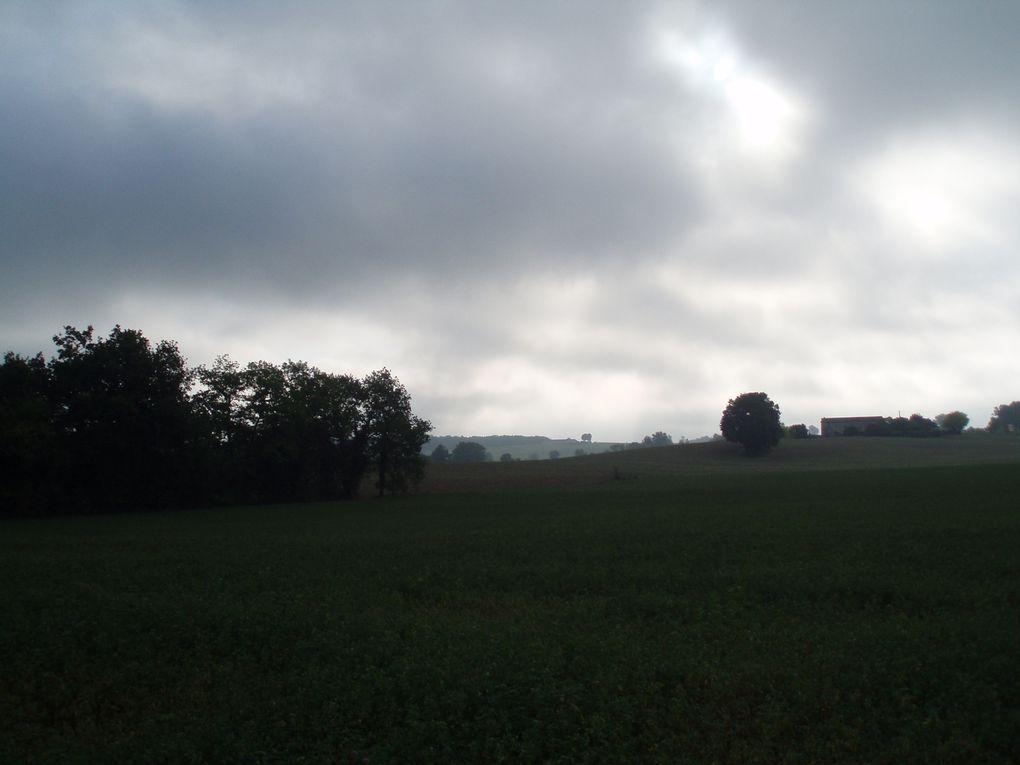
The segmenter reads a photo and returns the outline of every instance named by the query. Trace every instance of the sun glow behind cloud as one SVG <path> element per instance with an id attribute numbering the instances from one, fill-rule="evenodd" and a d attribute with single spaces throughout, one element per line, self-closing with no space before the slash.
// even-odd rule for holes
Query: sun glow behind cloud
<path id="1" fill-rule="evenodd" d="M 674 30 L 660 28 L 655 34 L 654 49 L 658 60 L 679 76 L 686 85 L 706 100 L 715 103 L 721 112 L 721 132 L 728 149 L 736 148 L 749 157 L 759 160 L 784 160 L 794 156 L 807 123 L 808 111 L 806 105 L 795 93 L 770 77 L 745 56 L 736 44 L 727 35 L 717 32 L 688 36 Z"/>

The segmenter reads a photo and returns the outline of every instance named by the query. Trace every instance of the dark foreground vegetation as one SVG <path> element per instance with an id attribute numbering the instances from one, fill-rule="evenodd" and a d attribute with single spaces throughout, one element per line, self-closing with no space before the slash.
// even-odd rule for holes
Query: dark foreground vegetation
<path id="1" fill-rule="evenodd" d="M 1004 763 L 1020 761 L 1020 567 L 1020 468 L 1013 464 L 836 471 L 758 470 L 759 460 L 741 460 L 756 469 L 642 476 L 568 491 L 428 495 L 363 503 L 295 505 L 6 521 L 0 530 L 0 656 L 0 762 L 429 762 Z"/>
<path id="2" fill-rule="evenodd" d="M 405 490 L 421 479 L 421 449 L 431 425 L 412 413 L 407 389 L 385 368 L 362 378 L 326 373 L 297 360 L 278 365 L 262 361 L 242 366 L 222 356 L 210 367 L 189 367 L 175 344 L 166 340 L 153 346 L 139 331 L 115 327 L 105 339 L 69 326 L 53 339 L 58 351 L 52 359 L 5 354 L 0 375 L 0 515 L 111 511 L 215 504 L 321 500 L 353 497 L 371 473 L 379 493 Z"/>

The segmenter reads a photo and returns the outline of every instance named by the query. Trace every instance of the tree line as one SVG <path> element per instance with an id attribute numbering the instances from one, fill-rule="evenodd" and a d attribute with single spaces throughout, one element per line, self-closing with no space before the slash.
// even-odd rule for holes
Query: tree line
<path id="1" fill-rule="evenodd" d="M 743 393 L 729 401 L 720 421 L 720 429 L 725 440 L 742 444 L 748 456 L 757 456 L 768 453 L 784 437 L 799 439 L 811 437 L 810 429 L 804 424 L 785 426 L 781 423 L 779 407 L 763 392 Z M 847 426 L 838 435 L 844 437 L 853 436 L 900 437 L 924 438 L 945 435 L 960 435 L 969 423 L 969 416 L 960 410 L 937 415 L 933 420 L 916 413 L 908 417 L 875 417 L 862 428 Z M 1020 401 L 996 406 L 987 428 L 989 433 L 1016 432 L 1020 429 Z"/>
<path id="2" fill-rule="evenodd" d="M 412 489 L 424 474 L 421 450 L 432 425 L 412 413 L 409 393 L 391 372 L 383 368 L 362 378 L 324 372 L 302 361 L 238 363 L 222 355 L 210 366 L 189 367 L 174 341 L 151 343 L 140 331 L 117 326 L 105 337 L 69 326 L 53 338 L 57 354 L 48 360 L 40 353 L 32 358 L 7 352 L 0 370 L 0 512 L 9 515 L 143 509 L 198 505 L 345 499 L 355 497 L 369 477 L 380 495 Z"/>
<path id="3" fill-rule="evenodd" d="M 501 436 L 475 437 L 469 440 L 459 440 L 451 449 L 441 442 L 435 445 L 427 458 L 428 462 L 436 464 L 451 463 L 467 464 L 493 461 L 499 447 L 550 443 L 553 440 L 547 437 Z M 616 443 L 609 445 L 607 452 L 619 452 L 634 449 L 674 445 L 672 436 L 662 431 L 658 431 L 653 434 L 645 436 L 642 441 L 629 443 Z M 587 456 L 591 453 L 582 446 L 592 446 L 592 433 L 582 433 L 579 441 L 572 438 L 558 440 L 583 445 L 572 452 L 574 457 Z M 503 452 L 498 458 L 500 462 L 513 462 L 523 460 L 508 452 Z M 547 451 L 548 459 L 559 459 L 562 455 L 558 448 Z M 542 459 L 536 450 L 528 459 L 537 460 Z M 490 452 L 487 446 L 492 446 L 495 450 Z M 440 438 L 451 440 L 449 436 Z"/>

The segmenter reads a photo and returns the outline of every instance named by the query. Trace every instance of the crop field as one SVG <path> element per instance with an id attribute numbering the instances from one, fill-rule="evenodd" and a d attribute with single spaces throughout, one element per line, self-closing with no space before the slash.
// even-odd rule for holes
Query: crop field
<path id="1" fill-rule="evenodd" d="M 417 496 L 343 504 L 292 505 L 9 521 L 0 525 L 0 762 L 317 762 L 1010 763 L 1020 759 L 1020 459 L 940 458 L 921 443 L 885 446 L 884 465 L 866 465 L 856 443 L 834 448 L 819 441 L 725 468 L 715 456 L 637 453 L 642 462 L 611 464 L 570 479 L 571 466 L 602 457 L 562 460 L 565 488 L 523 472 L 515 489 L 504 475 L 483 487 L 495 465 L 485 465 L 471 492 L 428 490 Z"/>

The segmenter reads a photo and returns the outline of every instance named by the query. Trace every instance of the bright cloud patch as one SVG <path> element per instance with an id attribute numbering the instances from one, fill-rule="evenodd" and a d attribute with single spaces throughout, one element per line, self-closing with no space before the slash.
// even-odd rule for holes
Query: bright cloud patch
<path id="1" fill-rule="evenodd" d="M 787 159 L 796 153 L 807 121 L 807 109 L 804 103 L 791 91 L 772 79 L 744 55 L 737 45 L 728 36 L 718 33 L 689 37 L 671 30 L 660 30 L 657 35 L 656 51 L 660 60 L 678 74 L 686 83 L 707 100 L 715 103 L 720 110 L 722 132 L 731 149 L 735 147 L 754 158 L 778 160 Z"/>
<path id="2" fill-rule="evenodd" d="M 999 245 L 1006 237 L 1020 189 L 1020 159 L 1016 151 L 1000 143 L 977 138 L 950 136 L 897 142 L 866 163 L 856 177 L 856 190 L 891 228 L 928 252 L 946 252 L 962 246 L 984 247 Z"/>

